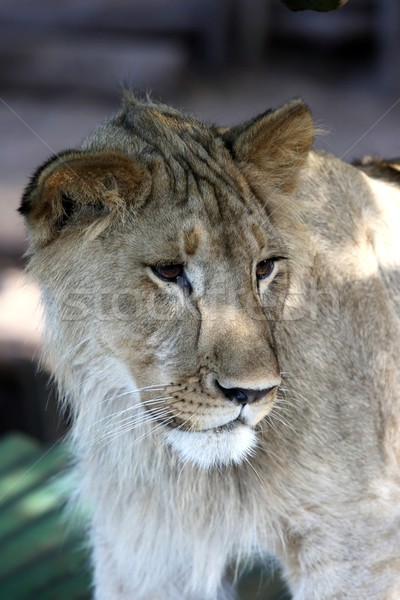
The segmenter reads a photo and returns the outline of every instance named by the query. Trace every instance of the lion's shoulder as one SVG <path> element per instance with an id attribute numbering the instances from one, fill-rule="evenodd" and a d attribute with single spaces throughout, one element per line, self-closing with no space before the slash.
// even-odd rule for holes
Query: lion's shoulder
<path id="1" fill-rule="evenodd" d="M 353 162 L 352 164 L 364 172 L 369 176 L 375 179 L 381 179 L 389 183 L 395 184 L 396 186 L 400 187 L 400 158 L 388 159 L 383 159 L 373 156 L 366 156 L 359 160 Z"/>

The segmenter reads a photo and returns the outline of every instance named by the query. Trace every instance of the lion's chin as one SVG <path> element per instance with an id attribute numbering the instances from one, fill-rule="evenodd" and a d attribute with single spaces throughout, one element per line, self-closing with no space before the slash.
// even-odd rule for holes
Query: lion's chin
<path id="1" fill-rule="evenodd" d="M 236 464 L 241 462 L 254 451 L 257 444 L 257 436 L 253 429 L 246 425 L 239 423 L 235 423 L 232 427 L 212 429 L 204 431 L 190 432 L 173 429 L 168 432 L 166 436 L 166 441 L 173 449 L 184 463 L 191 463 L 203 469 L 209 469 L 213 467 Z"/>

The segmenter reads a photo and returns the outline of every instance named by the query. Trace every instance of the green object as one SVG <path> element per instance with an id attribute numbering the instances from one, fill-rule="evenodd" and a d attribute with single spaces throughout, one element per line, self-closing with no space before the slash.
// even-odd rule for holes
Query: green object
<path id="1" fill-rule="evenodd" d="M 349 0 L 281 0 L 287 7 L 293 11 L 312 10 L 321 12 L 325 12 L 337 9 L 342 7 Z"/>
<path id="2" fill-rule="evenodd" d="M 61 482 L 61 476 L 68 464 L 68 456 L 64 444 L 58 443 L 46 449 L 29 437 L 19 434 L 13 434 L 0 439 L 0 598 L 6 600 L 90 600 L 90 576 L 88 564 L 88 555 L 84 548 L 82 535 L 64 520 L 63 510 L 68 494 L 68 486 Z"/>

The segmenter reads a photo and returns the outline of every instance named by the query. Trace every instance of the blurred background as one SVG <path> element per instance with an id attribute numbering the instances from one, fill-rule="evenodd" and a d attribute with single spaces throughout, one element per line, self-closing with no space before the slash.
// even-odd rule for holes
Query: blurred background
<path id="1" fill-rule="evenodd" d="M 396 0 L 351 0 L 340 10 L 329 12 L 292 12 L 279 0 L 34 0 L 1 0 L 0 9 L 0 125 L 2 140 L 0 147 L 0 473 L 10 473 L 16 462 L 23 466 L 12 485 L 19 481 L 46 450 L 64 433 L 66 427 L 55 410 L 54 393 L 45 373 L 36 372 L 42 325 L 37 290 L 23 275 L 25 236 L 22 220 L 16 212 L 23 189 L 34 169 L 52 154 L 80 143 L 108 114 L 117 109 L 123 84 L 219 125 L 231 125 L 300 95 L 311 108 L 317 123 L 329 131 L 316 145 L 350 161 L 367 153 L 389 157 L 400 156 L 400 3 Z M 9 556 L 16 538 L 10 528 L 8 545 L 0 540 L 0 590 L 10 590 L 3 598 L 63 598 L 61 591 L 45 593 L 43 574 L 41 593 L 13 588 L 11 578 L 27 572 L 27 563 L 7 565 L 1 554 Z M 34 462 L 24 464 L 20 455 L 22 439 L 36 452 Z M 13 501 L 9 480 L 0 491 L 0 510 L 3 495 L 9 511 Z M 25 435 L 16 446 L 9 443 L 11 432 Z M 16 494 L 19 499 L 29 492 L 29 486 Z M 28 512 L 36 521 L 39 515 L 21 510 L 17 519 Z M 243 597 L 258 598 L 254 590 Z M 9 444 L 1 454 L 2 439 Z"/>

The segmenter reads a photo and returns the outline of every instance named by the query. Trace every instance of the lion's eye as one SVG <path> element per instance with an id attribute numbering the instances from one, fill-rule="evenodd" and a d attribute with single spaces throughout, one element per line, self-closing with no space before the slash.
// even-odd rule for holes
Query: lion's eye
<path id="1" fill-rule="evenodd" d="M 169 264 L 167 265 L 161 265 L 152 267 L 153 272 L 161 279 L 165 281 L 173 282 L 177 282 L 178 277 L 184 277 L 184 269 L 183 265 L 179 264 Z"/>
<path id="2" fill-rule="evenodd" d="M 256 274 L 257 280 L 262 280 L 267 278 L 272 272 L 274 268 L 275 261 L 272 259 L 267 259 L 258 263 L 256 267 Z"/>
<path id="3" fill-rule="evenodd" d="M 192 293 L 192 287 L 190 282 L 185 272 L 183 265 L 179 264 L 169 264 L 167 265 L 161 265 L 152 267 L 153 272 L 162 280 L 168 282 L 175 283 L 181 287 L 186 297 Z"/>

